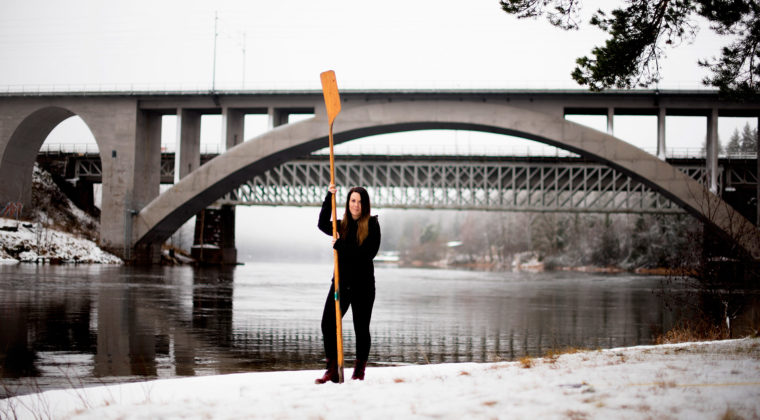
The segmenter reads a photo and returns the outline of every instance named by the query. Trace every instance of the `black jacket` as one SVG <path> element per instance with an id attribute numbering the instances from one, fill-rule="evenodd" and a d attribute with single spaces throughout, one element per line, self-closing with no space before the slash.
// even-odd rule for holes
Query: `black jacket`
<path id="1" fill-rule="evenodd" d="M 371 216 L 368 223 L 368 235 L 360 246 L 357 237 L 357 222 L 350 218 L 348 224 L 348 235 L 343 235 L 335 242 L 334 249 L 338 251 L 339 276 L 341 288 L 360 288 L 368 286 L 374 286 L 374 269 L 373 260 L 378 251 L 381 238 L 380 227 L 376 216 Z M 328 192 L 323 203 L 319 216 L 318 225 L 319 229 L 332 237 L 332 227 L 331 216 L 332 210 L 331 193 Z M 338 231 L 340 232 L 341 219 L 337 220 Z"/>

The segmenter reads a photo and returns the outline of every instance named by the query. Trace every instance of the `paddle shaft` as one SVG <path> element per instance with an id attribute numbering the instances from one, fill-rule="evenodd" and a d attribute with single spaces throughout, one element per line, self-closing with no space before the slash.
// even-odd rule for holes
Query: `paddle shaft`
<path id="1" fill-rule="evenodd" d="M 335 74 L 331 70 L 322 73 L 320 76 L 322 84 L 329 124 L 329 146 L 330 168 L 330 184 L 335 185 L 334 167 L 333 134 L 333 125 L 335 118 L 340 111 L 341 107 Z M 344 383 L 344 365 L 342 331 L 342 314 L 340 302 L 340 295 L 339 264 L 338 251 L 334 249 L 334 293 L 336 324 L 337 352 L 337 360 L 339 383 Z M 332 194 L 332 225 L 333 239 L 338 240 L 337 221 L 337 217 L 336 194 Z"/>
<path id="2" fill-rule="evenodd" d="M 333 249 L 334 261 L 334 292 L 336 320 L 337 352 L 337 359 L 339 380 L 340 384 L 344 382 L 343 373 L 344 362 L 343 353 L 342 326 L 342 314 L 340 302 L 340 293 L 339 266 L 338 251 Z M 330 164 L 330 184 L 335 185 L 334 170 L 333 135 L 333 127 L 330 123 L 329 134 Z M 332 193 L 332 222 L 333 238 L 338 239 L 337 224 L 337 216 L 336 195 Z"/>

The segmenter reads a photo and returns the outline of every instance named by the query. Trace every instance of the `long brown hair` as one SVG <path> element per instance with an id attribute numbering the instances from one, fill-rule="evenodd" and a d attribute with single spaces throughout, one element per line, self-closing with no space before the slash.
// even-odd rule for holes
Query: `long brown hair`
<path id="1" fill-rule="evenodd" d="M 348 193 L 346 201 L 345 211 L 341 223 L 341 236 L 346 237 L 348 230 L 348 224 L 349 218 L 352 218 L 349 207 L 350 200 L 351 196 L 354 192 L 359 193 L 361 205 L 361 215 L 357 221 L 357 242 L 360 246 L 368 235 L 368 227 L 370 215 L 370 201 L 368 193 L 363 187 L 353 187 Z"/>

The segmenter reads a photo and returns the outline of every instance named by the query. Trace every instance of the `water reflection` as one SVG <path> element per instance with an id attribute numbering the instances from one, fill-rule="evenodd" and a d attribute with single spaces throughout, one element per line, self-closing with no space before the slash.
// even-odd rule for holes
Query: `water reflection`
<path id="1" fill-rule="evenodd" d="M 0 357 L 3 376 L 10 378 L 18 378 L 24 376 L 37 376 L 39 373 L 34 364 L 36 356 L 34 352 L 30 347 L 28 337 L 29 322 L 28 307 L 12 307 L 3 305 L 2 316 L 3 322 L 3 326 L 0 330 Z"/>
<path id="2" fill-rule="evenodd" d="M 233 283 L 233 268 L 211 269 L 162 269 L 156 271 L 127 267 L 122 277 L 126 283 L 103 282 L 99 285 L 97 293 L 93 296 L 97 303 L 97 345 L 93 374 L 97 377 L 120 376 L 159 376 L 162 361 L 170 366 L 164 368 L 168 375 L 193 376 L 207 362 L 202 360 L 204 352 L 223 352 L 232 345 Z"/>
<path id="3" fill-rule="evenodd" d="M 138 302 L 142 299 L 140 288 L 115 288 L 102 285 L 95 296 L 97 303 L 97 346 L 94 362 L 94 375 L 98 377 L 113 376 L 148 375 L 156 375 L 155 352 L 155 341 L 151 326 L 156 324 L 156 314 L 152 309 L 139 306 Z"/>
<path id="4" fill-rule="evenodd" d="M 391 361 L 412 363 L 433 362 L 493 361 L 514 359 L 526 355 L 540 355 L 548 350 L 569 347 L 597 348 L 633 345 L 650 342 L 653 333 L 673 324 L 674 318 L 650 291 L 651 279 L 630 277 L 624 278 L 608 278 L 602 284 L 586 276 L 564 275 L 556 279 L 541 275 L 526 281 L 505 282 L 501 279 L 481 278 L 476 288 L 468 281 L 456 281 L 446 285 L 449 290 L 448 298 L 412 303 L 425 308 L 423 316 L 404 328 L 404 334 L 396 335 L 391 329 L 379 334 L 381 353 L 391 354 Z M 390 312 L 391 324 L 400 328 L 405 319 Z M 436 287 L 435 281 L 423 282 L 411 287 L 423 289 Z M 408 287 L 399 292 L 406 294 L 410 291 Z M 405 302 L 399 297 L 395 302 Z"/>
<path id="5" fill-rule="evenodd" d="M 43 389 L 144 379 L 265 370 L 320 368 L 323 355 L 320 326 L 321 308 L 332 270 L 330 265 L 257 264 L 225 268 L 69 266 L 0 266 L 0 360 L 1 396 Z M 644 277 L 555 273 L 547 274 L 492 273 L 378 267 L 377 272 L 377 297 L 372 325 L 373 346 L 370 358 L 374 363 L 403 364 L 510 360 L 568 346 L 590 348 L 623 346 L 650 343 L 654 333 L 669 329 L 677 318 L 652 291 L 658 280 Z M 354 342 L 350 311 L 344 321 L 346 360 L 353 359 Z"/>

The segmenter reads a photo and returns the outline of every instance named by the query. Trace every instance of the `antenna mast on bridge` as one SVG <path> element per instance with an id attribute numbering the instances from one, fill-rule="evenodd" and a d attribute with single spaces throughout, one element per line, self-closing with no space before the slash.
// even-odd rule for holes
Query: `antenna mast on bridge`
<path id="1" fill-rule="evenodd" d="M 214 26 L 214 36 L 213 59 L 212 82 L 211 92 L 215 92 L 215 78 L 216 72 L 217 46 L 218 30 L 217 32 L 218 20 L 218 11 L 215 11 Z"/>

